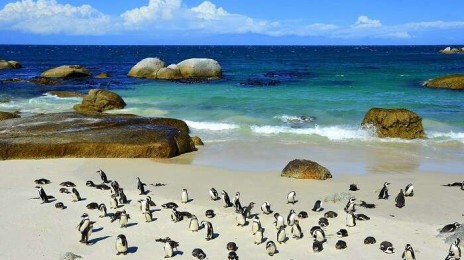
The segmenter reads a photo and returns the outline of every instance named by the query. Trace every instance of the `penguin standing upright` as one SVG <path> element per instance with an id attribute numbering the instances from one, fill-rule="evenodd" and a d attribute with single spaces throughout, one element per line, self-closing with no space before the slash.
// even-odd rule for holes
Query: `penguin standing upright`
<path id="1" fill-rule="evenodd" d="M 228 207 L 232 206 L 232 204 L 230 200 L 230 198 L 228 194 L 225 190 L 222 190 L 221 194 L 224 202 L 224 208 L 228 208 Z"/>
<path id="2" fill-rule="evenodd" d="M 396 205 L 395 203 L 396 207 L 401 208 L 405 206 L 405 196 L 402 189 L 401 188 L 400 192 L 395 199 Z"/>
<path id="3" fill-rule="evenodd" d="M 347 213 L 346 220 L 346 226 L 348 227 L 352 227 L 356 226 L 356 215 L 355 217 L 354 213 Z"/>
<path id="4" fill-rule="evenodd" d="M 266 244 L 266 250 L 269 256 L 273 256 L 277 251 L 277 248 L 274 242 L 272 241 L 268 241 Z"/>
<path id="5" fill-rule="evenodd" d="M 297 239 L 301 239 L 303 237 L 303 233 L 299 224 L 299 221 L 297 220 L 295 220 L 294 225 L 291 227 L 291 231 L 293 238 Z"/>
<path id="6" fill-rule="evenodd" d="M 127 204 L 128 202 L 128 200 L 125 194 L 123 189 L 121 187 L 118 191 L 119 201 L 120 204 Z"/>
<path id="7" fill-rule="evenodd" d="M 136 177 L 137 183 L 137 188 L 140 192 L 140 195 L 145 195 L 145 188 L 146 184 L 141 182 L 141 181 L 139 177 Z"/>
<path id="8" fill-rule="evenodd" d="M 287 218 L 287 223 L 289 226 L 293 226 L 297 217 L 297 216 L 294 210 L 292 209 L 291 209 L 289 214 Z"/>
<path id="9" fill-rule="evenodd" d="M 117 255 L 124 254 L 122 255 L 127 255 L 128 249 L 128 245 L 127 240 L 125 236 L 126 235 L 121 234 L 117 236 L 116 242 L 115 246 L 117 251 Z"/>
<path id="10" fill-rule="evenodd" d="M 111 188 L 111 193 L 116 194 L 118 194 L 118 192 L 120 188 L 119 183 L 115 180 L 113 180 L 110 184 L 110 185 L 112 189 Z"/>
<path id="11" fill-rule="evenodd" d="M 72 191 L 71 195 L 73 200 L 71 201 L 76 202 L 81 201 L 81 197 L 79 193 L 76 188 L 73 188 Z"/>
<path id="12" fill-rule="evenodd" d="M 189 230 L 193 232 L 198 232 L 199 228 L 199 223 L 197 217 L 194 215 L 193 215 L 190 220 L 189 226 Z"/>
<path id="13" fill-rule="evenodd" d="M 410 244 L 407 244 L 405 247 L 405 249 L 402 255 L 403 260 L 416 260 L 413 248 L 412 247 Z"/>
<path id="14" fill-rule="evenodd" d="M 252 223 L 252 233 L 253 235 L 261 229 L 261 224 L 260 220 L 258 216 L 257 216 L 253 218 Z"/>
<path id="15" fill-rule="evenodd" d="M 286 231 L 284 226 L 281 226 L 277 233 L 277 241 L 279 244 L 284 243 L 285 243 L 287 238 L 286 235 Z"/>
<path id="16" fill-rule="evenodd" d="M 80 242 L 85 244 L 89 244 L 88 240 L 93 230 L 93 224 L 96 222 L 90 221 L 89 217 L 85 212 L 82 216 L 82 219 L 77 228 L 81 234 L 81 238 Z"/>
<path id="17" fill-rule="evenodd" d="M 183 189 L 181 195 L 181 202 L 185 204 L 186 203 L 187 203 L 189 199 L 188 198 L 188 194 L 187 189 Z"/>
<path id="18" fill-rule="evenodd" d="M 109 205 L 110 203 L 110 208 L 113 209 L 117 209 L 118 207 L 118 205 L 117 194 L 112 194 L 111 197 L 110 201 Z"/>
<path id="19" fill-rule="evenodd" d="M 96 172 L 100 175 L 101 181 L 102 179 L 103 183 L 107 183 L 109 182 L 106 175 L 104 171 L 100 169 L 101 170 L 99 170 Z"/>
<path id="20" fill-rule="evenodd" d="M 251 210 L 252 210 L 255 204 L 254 202 L 250 202 L 248 206 L 243 209 L 243 214 L 244 212 L 245 217 L 249 218 L 251 214 Z"/>
<path id="21" fill-rule="evenodd" d="M 122 210 L 120 217 L 120 221 L 119 221 L 121 229 L 122 228 L 126 228 L 128 223 L 128 219 L 130 218 L 129 214 L 127 214 L 125 210 Z"/>
<path id="22" fill-rule="evenodd" d="M 242 212 L 243 211 L 242 206 L 240 202 L 240 192 L 237 192 L 236 195 L 233 200 L 233 205 L 234 203 L 236 213 Z"/>
<path id="23" fill-rule="evenodd" d="M 280 213 L 276 213 L 274 214 L 276 229 L 280 230 L 279 229 L 283 226 L 285 226 L 284 217 L 279 214 Z"/>
<path id="24" fill-rule="evenodd" d="M 105 203 L 104 205 L 103 203 L 99 205 L 98 209 L 100 212 L 100 213 L 99 217 L 102 218 L 107 216 L 107 209 L 105 205 Z"/>
<path id="25" fill-rule="evenodd" d="M 456 260 L 460 260 L 461 258 L 460 240 L 458 237 L 454 242 L 450 245 L 449 252 L 448 256 L 453 256 Z"/>
<path id="26" fill-rule="evenodd" d="M 42 186 L 38 186 L 36 187 L 38 190 L 39 196 L 42 201 L 42 203 L 47 203 L 49 202 L 48 197 L 44 190 Z"/>
<path id="27" fill-rule="evenodd" d="M 167 240 L 166 242 L 165 240 L 164 250 L 165 254 L 165 258 L 170 258 L 174 256 L 175 254 L 174 248 L 176 250 L 179 245 L 179 243 L 175 241 L 171 240 Z"/>
<path id="28" fill-rule="evenodd" d="M 388 188 L 390 184 L 391 183 L 385 182 L 382 189 L 381 190 L 378 196 L 378 199 L 383 199 L 387 200 L 389 197 Z"/>
<path id="29" fill-rule="evenodd" d="M 287 204 L 295 204 L 296 202 L 296 192 L 294 191 L 292 191 L 288 193 L 287 198 Z"/>
<path id="30" fill-rule="evenodd" d="M 202 221 L 201 224 L 202 227 L 205 228 L 206 228 L 207 234 L 205 239 L 208 241 L 213 239 L 214 232 L 213 227 L 211 222 L 206 221 Z"/>
<path id="31" fill-rule="evenodd" d="M 410 197 L 414 196 L 414 187 L 412 183 L 411 183 L 407 185 L 404 191 L 404 193 L 406 197 Z"/>
<path id="32" fill-rule="evenodd" d="M 259 229 L 254 235 L 254 244 L 258 245 L 262 243 L 263 242 L 264 234 L 263 228 Z"/>
<path id="33" fill-rule="evenodd" d="M 219 200 L 219 196 L 217 190 L 215 188 L 211 188 L 209 192 L 211 199 L 212 200 L 214 201 Z"/>
<path id="34" fill-rule="evenodd" d="M 267 215 L 271 214 L 272 213 L 274 212 L 271 210 L 271 206 L 269 202 L 268 203 L 267 201 L 263 203 L 261 207 L 262 212 Z"/>

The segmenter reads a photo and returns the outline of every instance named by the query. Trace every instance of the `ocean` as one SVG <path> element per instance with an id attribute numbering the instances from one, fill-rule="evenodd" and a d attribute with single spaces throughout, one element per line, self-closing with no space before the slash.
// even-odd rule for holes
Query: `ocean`
<path id="1" fill-rule="evenodd" d="M 314 158 L 322 160 L 340 172 L 361 173 L 379 171 L 378 164 L 369 166 L 375 153 L 380 153 L 376 158 L 389 158 L 399 165 L 392 171 L 408 171 L 412 163 L 414 169 L 421 168 L 440 169 L 440 165 L 447 165 L 445 172 L 460 172 L 456 164 L 464 159 L 464 92 L 441 89 L 430 89 L 422 86 L 423 82 L 438 76 L 464 73 L 464 55 L 442 55 L 437 52 L 447 46 L 48 46 L 0 45 L 1 59 L 18 60 L 24 67 L 18 70 L 0 70 L 0 79 L 33 77 L 50 68 L 66 64 L 77 64 L 85 66 L 95 75 L 101 72 L 110 73 L 110 79 L 85 79 L 73 80 L 58 86 L 41 86 L 23 82 L 0 84 L 0 100 L 8 98 L 10 102 L 0 103 L 0 111 L 21 111 L 24 116 L 42 113 L 72 111 L 72 107 L 79 99 L 61 99 L 43 94 L 49 90 L 86 91 L 93 88 L 109 89 L 121 95 L 128 105 L 121 112 L 154 117 L 171 117 L 185 120 L 191 129 L 193 135 L 199 135 L 208 145 L 189 162 L 245 170 L 281 170 L 287 161 L 294 157 Z M 223 79 L 214 82 L 192 83 L 168 82 L 130 78 L 125 75 L 134 64 L 146 57 L 159 57 L 169 64 L 193 57 L 204 57 L 216 59 L 223 68 Z M 372 107 L 411 109 L 422 117 L 427 138 L 419 140 L 380 139 L 359 127 L 364 115 Z M 383 166 L 380 171 L 392 168 Z"/>

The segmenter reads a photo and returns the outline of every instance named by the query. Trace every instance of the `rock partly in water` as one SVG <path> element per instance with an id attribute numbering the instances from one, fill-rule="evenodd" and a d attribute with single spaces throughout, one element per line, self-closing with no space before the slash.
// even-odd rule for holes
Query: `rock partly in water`
<path id="1" fill-rule="evenodd" d="M 172 64 L 168 66 L 169 67 L 159 69 L 156 74 L 156 79 L 165 80 L 176 80 L 181 79 L 181 76 L 180 71 L 177 65 L 176 64 Z"/>
<path id="2" fill-rule="evenodd" d="M 43 77 L 36 77 L 28 80 L 28 82 L 29 82 L 40 85 L 60 85 L 61 83 L 59 81 L 53 80 L 49 78 Z"/>
<path id="3" fill-rule="evenodd" d="M 383 137 L 410 139 L 421 138 L 425 136 L 424 129 L 422 125 L 422 118 L 415 113 L 406 109 L 394 109 L 372 108 L 366 114 L 361 124 L 362 127 L 366 129 L 375 129 L 377 137 Z"/>
<path id="4" fill-rule="evenodd" d="M 444 49 L 439 51 L 440 53 L 445 54 L 464 54 L 464 48 L 455 48 L 447 47 Z"/>
<path id="5" fill-rule="evenodd" d="M 10 79 L 1 80 L 0 82 L 3 83 L 19 83 L 23 81 L 22 79 L 18 78 L 8 78 Z"/>
<path id="6" fill-rule="evenodd" d="M 244 82 L 239 83 L 244 86 L 276 86 L 280 84 L 281 83 L 279 80 L 271 79 L 263 77 L 264 78 L 250 78 L 246 81 Z"/>
<path id="7" fill-rule="evenodd" d="M 90 72 L 84 67 L 79 65 L 63 65 L 46 71 L 41 74 L 41 77 L 50 78 L 71 78 L 82 77 L 91 76 Z"/>
<path id="8" fill-rule="evenodd" d="M 109 78 L 109 74 L 107 73 L 102 72 L 104 73 L 100 73 L 94 78 L 101 79 Z"/>
<path id="9" fill-rule="evenodd" d="M 117 94 L 113 92 L 105 90 L 97 89 L 92 89 L 83 99 L 82 103 L 74 106 L 74 109 L 79 112 L 86 113 L 98 113 L 109 110 L 116 109 L 120 109 L 125 108 L 126 104 L 122 98 Z"/>
<path id="10" fill-rule="evenodd" d="M 146 118 L 130 115 L 96 114 L 91 115 L 71 112 L 67 113 L 46 114 L 12 120 L 0 121 L 0 159 L 29 159 L 62 158 L 66 157 L 73 158 L 168 158 L 196 150 L 188 133 L 188 126 L 181 120 L 165 118 Z"/>
<path id="11" fill-rule="evenodd" d="M 22 67 L 22 66 L 19 62 L 15 61 L 12 61 L 0 60 L 0 69 L 18 69 Z"/>
<path id="12" fill-rule="evenodd" d="M 145 78 L 156 78 L 156 74 L 159 70 L 165 66 L 165 62 L 158 58 L 145 58 L 139 62 L 134 66 L 131 69 L 128 73 L 128 76 L 132 77 Z"/>
<path id="13" fill-rule="evenodd" d="M 463 90 L 464 88 L 464 75 L 448 75 L 450 76 L 445 76 L 436 78 L 429 81 L 425 83 L 426 88 L 427 87 L 436 88 L 443 88 L 457 90 Z"/>
<path id="14" fill-rule="evenodd" d="M 203 146 L 204 144 L 200 137 L 196 136 L 192 137 L 192 140 L 195 146 Z"/>
<path id="15" fill-rule="evenodd" d="M 330 171 L 326 168 L 313 161 L 309 160 L 295 159 L 287 164 L 287 166 L 282 170 L 281 176 L 286 177 L 300 179 L 307 179 L 324 180 L 332 178 Z"/>
<path id="16" fill-rule="evenodd" d="M 62 91 L 50 91 L 45 94 L 47 94 L 53 96 L 55 96 L 61 98 L 77 98 L 75 97 L 81 98 L 85 97 L 85 94 L 76 92 Z"/>
<path id="17" fill-rule="evenodd" d="M 20 118 L 19 114 L 18 113 L 4 112 L 0 111 L 0 121 L 16 118 Z"/>
<path id="18" fill-rule="evenodd" d="M 218 79 L 222 77 L 222 68 L 216 60 L 204 58 L 192 58 L 183 61 L 177 64 L 181 74 L 182 78 L 191 78 L 212 79 Z"/>

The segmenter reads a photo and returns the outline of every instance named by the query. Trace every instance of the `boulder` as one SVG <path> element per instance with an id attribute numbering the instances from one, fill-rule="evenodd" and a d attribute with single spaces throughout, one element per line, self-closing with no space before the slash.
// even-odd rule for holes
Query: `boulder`
<path id="1" fill-rule="evenodd" d="M 46 93 L 46 94 L 54 96 L 61 98 L 73 98 L 77 97 L 81 98 L 85 97 L 85 94 L 76 92 L 62 91 L 50 91 Z"/>
<path id="2" fill-rule="evenodd" d="M 4 112 L 0 111 L 0 121 L 1 121 L 14 118 L 19 118 L 20 116 L 16 113 Z"/>
<path id="3" fill-rule="evenodd" d="M 330 171 L 326 168 L 315 162 L 310 160 L 295 159 L 288 163 L 286 167 L 282 171 L 281 176 L 286 177 L 300 179 L 305 179 L 324 180 L 332 178 Z"/>
<path id="4" fill-rule="evenodd" d="M 427 87 L 436 88 L 444 88 L 456 90 L 463 90 L 464 88 L 464 75 L 447 75 L 449 76 L 444 76 L 433 79 L 425 83 L 426 88 Z"/>
<path id="5" fill-rule="evenodd" d="M 195 146 L 203 146 L 204 144 L 201 139 L 201 138 L 197 136 L 193 136 L 195 137 L 192 137 L 192 140 Z"/>
<path id="6" fill-rule="evenodd" d="M 53 80 L 49 78 L 43 77 L 36 77 L 28 80 L 29 82 L 40 85 L 60 85 L 61 83 L 59 81 Z"/>
<path id="7" fill-rule="evenodd" d="M 125 108 L 126 104 L 122 98 L 117 94 L 113 92 L 105 90 L 97 89 L 92 89 L 83 99 L 82 103 L 74 106 L 74 109 L 79 112 L 86 113 L 93 113 L 97 112 L 98 113 L 109 110 L 116 109 L 120 109 Z"/>
<path id="8" fill-rule="evenodd" d="M 458 49 L 460 48 L 455 48 L 447 47 L 444 49 L 439 51 L 440 53 L 445 54 L 457 54 L 464 53 L 464 48 Z"/>
<path id="9" fill-rule="evenodd" d="M 90 72 L 84 67 L 79 65 L 65 65 L 50 69 L 46 71 L 41 74 L 41 77 L 48 78 L 69 78 L 82 77 L 91 76 Z"/>
<path id="10" fill-rule="evenodd" d="M 422 118 L 415 113 L 406 109 L 394 109 L 372 108 L 366 114 L 361 124 L 362 127 L 367 129 L 372 128 L 374 129 L 378 137 L 385 137 L 409 139 L 421 138 L 425 136 L 424 130 L 422 124 Z"/>
<path id="11" fill-rule="evenodd" d="M 0 69 L 18 69 L 22 67 L 20 63 L 16 61 L 12 61 L 0 60 Z"/>
<path id="12" fill-rule="evenodd" d="M 66 113 L 53 113 L 21 118 L 13 120 L 0 121 L 0 159 L 34 159 L 57 158 L 170 158 L 188 152 L 193 152 L 195 148 L 188 133 L 188 126 L 181 120 L 166 118 L 144 118 L 133 115 L 99 114 L 85 114 L 70 112 Z"/>
<path id="13" fill-rule="evenodd" d="M 128 76 L 132 77 L 145 78 L 155 78 L 158 71 L 159 70 L 165 66 L 165 62 L 158 58 L 145 58 L 132 67 L 128 73 Z"/>
<path id="14" fill-rule="evenodd" d="M 217 61 L 212 59 L 202 58 L 192 58 L 183 61 L 177 64 L 181 74 L 182 78 L 190 78 L 213 79 L 218 79 L 222 77 L 222 71 L 221 67 Z"/>
<path id="15" fill-rule="evenodd" d="M 156 74 L 155 78 L 157 79 L 164 80 L 177 80 L 181 78 L 180 70 L 176 64 L 172 64 L 168 66 L 169 67 L 159 69 Z"/>
<path id="16" fill-rule="evenodd" d="M 94 78 L 101 79 L 109 78 L 109 74 L 107 73 L 102 72 L 104 73 L 100 73 Z"/>

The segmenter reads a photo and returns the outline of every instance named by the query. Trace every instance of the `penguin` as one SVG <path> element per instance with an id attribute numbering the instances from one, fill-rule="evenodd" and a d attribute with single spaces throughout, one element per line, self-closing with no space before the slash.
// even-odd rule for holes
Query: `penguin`
<path id="1" fill-rule="evenodd" d="M 126 238 L 125 235 L 121 234 L 117 236 L 115 247 L 116 247 L 117 253 L 116 255 L 121 255 L 119 254 L 127 255 L 128 251 L 128 243 Z"/>
<path id="2" fill-rule="evenodd" d="M 120 188 L 119 183 L 115 180 L 113 180 L 110 184 L 111 188 L 112 188 L 111 192 L 115 194 L 118 194 L 118 192 Z"/>
<path id="3" fill-rule="evenodd" d="M 303 237 L 303 233 L 299 224 L 299 220 L 295 220 L 294 224 L 291 228 L 291 231 L 293 238 L 297 239 L 297 240 L 302 238 Z"/>
<path id="4" fill-rule="evenodd" d="M 237 226 L 241 226 L 242 227 L 246 225 L 246 219 L 245 215 L 241 212 L 237 213 L 236 214 L 236 220 Z"/>
<path id="5" fill-rule="evenodd" d="M 46 195 L 45 191 L 42 186 L 38 186 L 36 187 L 38 190 L 39 196 L 42 201 L 42 205 L 44 203 L 48 203 L 49 201 L 47 194 Z"/>
<path id="6" fill-rule="evenodd" d="M 111 218 L 110 222 L 112 223 L 117 220 L 120 219 L 122 212 L 123 211 L 116 211 L 111 217 Z"/>
<path id="7" fill-rule="evenodd" d="M 90 210 L 98 209 L 99 206 L 98 203 L 92 202 L 88 204 L 87 204 L 86 208 Z"/>
<path id="8" fill-rule="evenodd" d="M 145 222 L 148 223 L 152 222 L 153 218 L 151 211 L 146 211 L 144 212 Z"/>
<path id="9" fill-rule="evenodd" d="M 381 242 L 380 246 L 380 250 L 387 254 L 392 254 L 394 253 L 394 249 L 392 243 L 387 241 L 382 241 L 384 242 Z"/>
<path id="10" fill-rule="evenodd" d="M 347 213 L 346 220 L 346 226 L 349 227 L 355 227 L 356 225 L 356 218 L 354 214 L 355 213 Z"/>
<path id="11" fill-rule="evenodd" d="M 294 210 L 292 209 L 291 209 L 287 218 L 287 223 L 289 226 L 293 226 L 297 217 L 297 216 Z"/>
<path id="12" fill-rule="evenodd" d="M 264 232 L 263 228 L 259 229 L 254 235 L 254 244 L 259 245 L 263 242 L 264 236 Z"/>
<path id="13" fill-rule="evenodd" d="M 348 231 L 345 229 L 341 229 L 336 233 L 339 238 L 347 237 L 348 235 Z"/>
<path id="14" fill-rule="evenodd" d="M 176 209 L 177 208 L 172 208 L 171 216 L 171 220 L 176 223 L 177 222 L 181 221 L 183 218 Z"/>
<path id="15" fill-rule="evenodd" d="M 214 210 L 210 209 L 208 210 L 206 210 L 205 215 L 207 218 L 214 218 L 215 215 Z"/>
<path id="16" fill-rule="evenodd" d="M 145 188 L 146 184 L 141 182 L 140 178 L 138 177 L 136 177 L 137 183 L 137 188 L 140 192 L 139 196 L 140 195 L 145 195 Z"/>
<path id="17" fill-rule="evenodd" d="M 258 216 L 256 216 L 256 217 L 252 219 L 252 223 L 251 227 L 252 231 L 252 233 L 254 236 L 256 232 L 262 228 L 261 225 L 261 224 L 260 220 Z"/>
<path id="18" fill-rule="evenodd" d="M 152 206 L 156 206 L 156 204 L 152 201 L 150 196 L 147 196 L 146 198 L 139 201 L 140 203 L 140 209 L 142 214 L 143 214 L 147 211 L 150 211 L 150 207 Z"/>
<path id="19" fill-rule="evenodd" d="M 192 252 L 192 256 L 196 258 L 197 259 L 201 260 L 206 258 L 206 255 L 203 250 L 199 248 L 194 248 Z"/>
<path id="20" fill-rule="evenodd" d="M 338 217 L 338 214 L 337 213 L 332 211 L 329 211 L 325 213 L 324 216 L 326 218 L 334 218 Z"/>
<path id="21" fill-rule="evenodd" d="M 199 223 L 197 218 L 194 214 L 190 220 L 189 226 L 189 230 L 193 232 L 198 232 L 199 228 Z"/>
<path id="22" fill-rule="evenodd" d="M 317 253 L 323 251 L 323 242 L 315 241 L 313 243 L 313 252 Z"/>
<path id="23" fill-rule="evenodd" d="M 122 212 L 120 216 L 120 221 L 119 221 L 121 229 L 122 228 L 126 228 L 128 223 L 128 219 L 130 219 L 129 213 L 128 215 L 125 210 L 122 210 Z"/>
<path id="24" fill-rule="evenodd" d="M 88 230 L 86 231 L 86 229 L 87 229 L 90 223 L 90 220 L 88 214 L 84 213 L 81 217 L 82 218 L 80 222 L 77 227 L 78 231 L 81 233 L 81 238 L 80 242 L 83 243 L 87 243 L 85 239 L 85 236 L 86 235 L 88 234 Z M 84 232 L 85 230 L 85 234 L 84 236 Z"/>
<path id="25" fill-rule="evenodd" d="M 354 198 L 350 198 L 344 209 L 345 212 L 348 213 L 352 213 L 356 212 L 356 207 L 355 209 L 356 204 L 355 203 L 356 199 Z"/>
<path id="26" fill-rule="evenodd" d="M 230 198 L 226 191 L 224 189 L 221 193 L 224 203 L 224 208 L 227 208 L 232 206 L 232 204 L 230 200 Z"/>
<path id="27" fill-rule="evenodd" d="M 324 232 L 320 226 L 315 226 L 311 228 L 310 233 L 313 238 L 317 241 L 322 243 L 326 241 L 325 233 Z"/>
<path id="28" fill-rule="evenodd" d="M 76 188 L 74 188 L 72 189 L 72 193 L 71 195 L 73 200 L 71 201 L 76 202 L 81 201 L 81 197 L 79 193 Z"/>
<path id="29" fill-rule="evenodd" d="M 356 184 L 350 184 L 349 190 L 352 191 L 358 191 L 359 189 Z"/>
<path id="30" fill-rule="evenodd" d="M 110 208 L 113 209 L 117 209 L 119 205 L 118 204 L 117 196 L 116 194 L 112 194 L 111 197 L 109 204 L 110 204 Z"/>
<path id="31" fill-rule="evenodd" d="M 279 213 L 275 213 L 274 215 L 276 228 L 278 230 L 283 226 L 285 226 L 284 220 L 283 215 L 282 217 Z"/>
<path id="32" fill-rule="evenodd" d="M 269 256 L 272 256 L 277 253 L 277 248 L 274 242 L 272 241 L 268 241 L 266 244 L 266 250 Z"/>
<path id="33" fill-rule="evenodd" d="M 449 257 L 450 255 L 452 256 L 457 260 L 461 259 L 460 239 L 458 238 L 450 245 L 449 252 Z"/>
<path id="34" fill-rule="evenodd" d="M 123 189 L 121 187 L 118 191 L 119 201 L 120 204 L 127 204 L 128 202 L 128 200 L 125 194 Z"/>
<path id="35" fill-rule="evenodd" d="M 235 242 L 228 242 L 226 246 L 226 249 L 229 251 L 237 251 L 238 249 L 238 248 Z"/>
<path id="36" fill-rule="evenodd" d="M 217 191 L 215 188 L 211 188 L 209 191 L 210 196 L 211 200 L 215 201 L 220 199 Z"/>
<path id="37" fill-rule="evenodd" d="M 188 199 L 188 194 L 187 189 L 183 189 L 181 195 L 181 202 L 185 204 L 186 203 L 188 202 L 189 198 Z"/>
<path id="38" fill-rule="evenodd" d="M 179 208 L 177 207 L 179 206 L 175 203 L 173 202 L 169 202 L 164 204 L 163 203 L 162 208 L 167 209 Z"/>
<path id="39" fill-rule="evenodd" d="M 400 189 L 400 192 L 395 199 L 396 204 L 395 205 L 396 207 L 401 208 L 405 206 L 405 196 L 402 189 Z"/>
<path id="40" fill-rule="evenodd" d="M 316 212 L 320 212 L 324 210 L 324 208 L 322 206 L 322 202 L 319 200 L 318 199 L 315 203 L 314 207 L 313 207 L 312 211 Z"/>
<path id="41" fill-rule="evenodd" d="M 269 202 L 265 201 L 267 202 L 264 202 L 261 206 L 261 211 L 266 215 L 268 215 L 274 212 L 271 210 L 271 206 Z"/>
<path id="42" fill-rule="evenodd" d="M 335 246 L 336 249 L 341 250 L 346 249 L 347 247 L 347 246 L 346 242 L 342 240 L 338 240 Z"/>
<path id="43" fill-rule="evenodd" d="M 107 209 L 105 205 L 105 203 L 104 205 L 103 203 L 99 205 L 98 209 L 100 212 L 100 213 L 99 217 L 102 218 L 107 216 Z"/>
<path id="44" fill-rule="evenodd" d="M 228 260 L 238 260 L 239 258 L 236 252 L 229 252 L 228 256 Z"/>
<path id="45" fill-rule="evenodd" d="M 454 232 L 462 225 L 457 222 L 450 224 L 444 226 L 440 231 L 440 233 L 449 233 Z"/>
<path id="46" fill-rule="evenodd" d="M 405 260 L 416 260 L 413 248 L 412 247 L 410 244 L 407 244 L 405 247 L 405 249 L 402 255 L 402 259 Z"/>
<path id="47" fill-rule="evenodd" d="M 61 186 L 68 187 L 68 188 L 71 187 L 76 187 L 76 186 L 73 182 L 67 181 L 60 183 Z"/>
<path id="48" fill-rule="evenodd" d="M 87 181 L 86 182 L 86 186 L 89 187 L 95 187 L 95 183 L 93 181 L 89 180 Z"/>
<path id="49" fill-rule="evenodd" d="M 301 211 L 300 213 L 299 211 L 298 218 L 304 219 L 308 218 L 308 213 L 305 211 Z"/>
<path id="50" fill-rule="evenodd" d="M 447 260 L 461 260 L 456 258 L 455 259 L 454 255 L 451 254 L 453 253 L 449 252 L 448 256 L 444 259 Z"/>
<path id="51" fill-rule="evenodd" d="M 60 193 L 69 194 L 70 193 L 68 189 L 66 188 L 60 188 L 59 191 Z"/>
<path id="52" fill-rule="evenodd" d="M 201 221 L 201 226 L 204 228 L 206 228 L 207 234 L 205 239 L 208 241 L 213 239 L 214 233 L 213 227 L 211 222 L 205 221 Z"/>
<path id="53" fill-rule="evenodd" d="M 388 200 L 389 197 L 388 188 L 390 184 L 391 183 L 385 182 L 382 189 L 381 190 L 378 196 L 378 199 L 381 199 Z"/>
<path id="54" fill-rule="evenodd" d="M 368 238 L 367 236 L 364 240 L 364 244 L 367 245 L 374 244 L 376 243 L 376 239 L 374 237 L 370 236 Z"/>
<path id="55" fill-rule="evenodd" d="M 321 228 L 326 228 L 329 224 L 329 222 L 327 218 L 320 218 L 318 222 L 319 226 L 323 227 Z"/>
<path id="56" fill-rule="evenodd" d="M 243 214 L 244 212 L 245 217 L 249 218 L 251 214 L 251 210 L 252 210 L 255 204 L 254 202 L 250 202 L 248 206 L 243 209 Z"/>
<path id="57" fill-rule="evenodd" d="M 170 258 L 174 256 L 174 249 L 172 245 L 171 241 L 166 241 L 164 247 L 165 257 L 163 258 Z"/>
<path id="58" fill-rule="evenodd" d="M 66 208 L 62 202 L 59 202 L 55 204 L 55 208 L 59 209 L 63 209 L 62 210 Z"/>
<path id="59" fill-rule="evenodd" d="M 287 198 L 287 204 L 295 204 L 296 202 L 296 192 L 294 191 L 292 191 L 288 193 Z"/>
<path id="60" fill-rule="evenodd" d="M 366 201 L 361 201 L 361 204 L 358 205 L 365 208 L 367 208 L 371 209 L 376 208 L 376 205 L 374 204 L 364 202 Z"/>
<path id="61" fill-rule="evenodd" d="M 233 205 L 234 203 L 236 213 L 244 211 L 243 210 L 243 209 L 240 202 L 240 194 L 238 191 L 233 199 Z"/>
<path id="62" fill-rule="evenodd" d="M 106 173 L 102 170 L 101 169 L 97 171 L 97 175 L 98 173 L 100 177 L 103 182 L 103 183 L 107 183 L 109 182 L 107 178 Z"/>
<path id="63" fill-rule="evenodd" d="M 50 184 L 51 182 L 50 180 L 43 178 L 41 178 L 34 181 L 34 183 L 38 185 L 43 185 Z"/>
<path id="64" fill-rule="evenodd" d="M 355 219 L 358 220 L 363 221 L 370 220 L 370 217 L 366 216 L 368 215 L 362 214 L 355 214 Z"/>
<path id="65" fill-rule="evenodd" d="M 414 187 L 412 183 L 411 183 L 409 184 L 408 184 L 404 190 L 404 195 L 407 197 L 413 197 L 414 195 Z"/>

